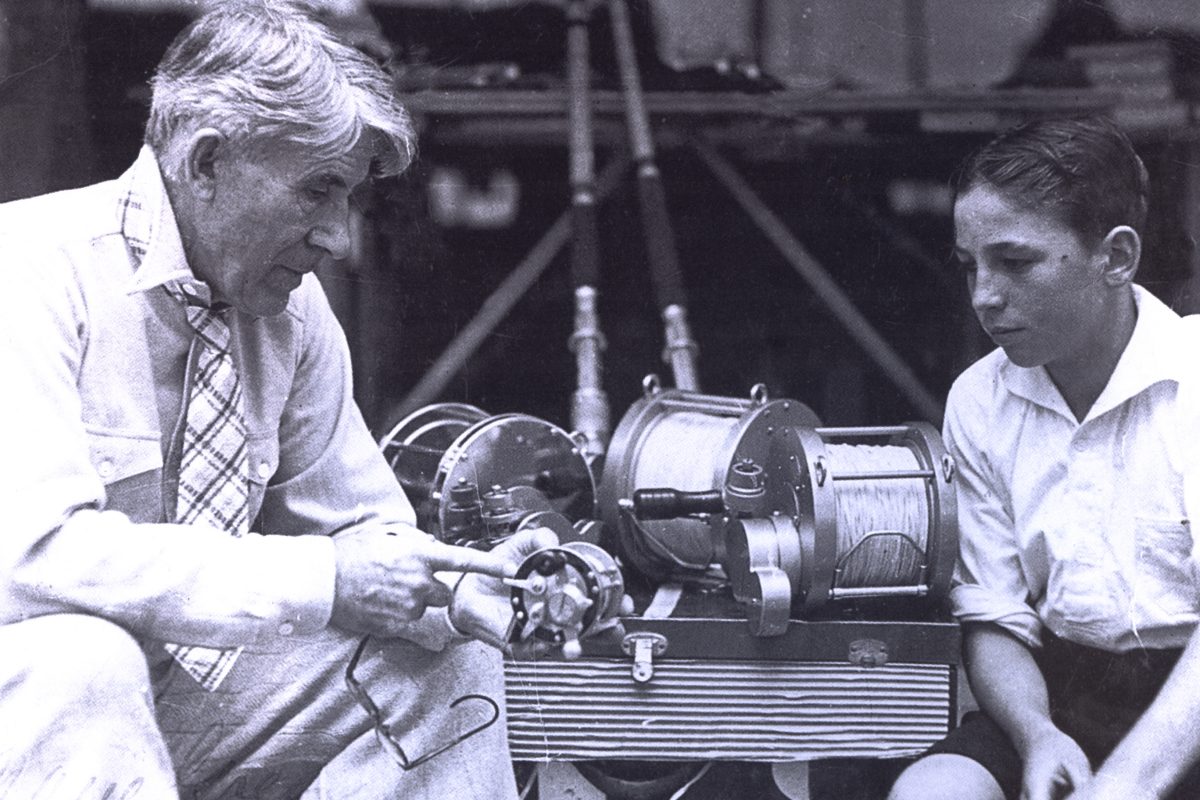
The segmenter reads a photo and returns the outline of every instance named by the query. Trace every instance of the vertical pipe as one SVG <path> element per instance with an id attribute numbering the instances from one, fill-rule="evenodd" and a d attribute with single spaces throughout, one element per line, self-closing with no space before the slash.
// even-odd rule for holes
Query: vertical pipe
<path id="1" fill-rule="evenodd" d="M 566 8 L 568 41 L 567 46 L 569 151 L 573 233 L 571 257 L 575 304 L 574 329 L 568 345 L 576 357 L 577 382 L 571 405 L 571 425 L 582 436 L 584 458 L 591 464 L 604 455 L 611 429 L 609 403 L 602 386 L 602 354 L 605 344 L 600 327 L 596 301 L 599 276 L 599 244 L 594 177 L 594 149 L 590 91 L 589 18 L 588 0 L 570 0 Z"/>
<path id="2" fill-rule="evenodd" d="M 538 279 L 570 240 L 572 223 L 569 213 L 561 214 L 519 263 L 484 302 L 480 309 L 432 364 L 415 387 L 400 402 L 390 415 L 398 418 L 435 401 L 497 326 Z M 601 172 L 597 184 L 597 199 L 602 200 L 614 190 L 629 166 L 629 160 L 622 155 L 612 159 Z"/>
<path id="3" fill-rule="evenodd" d="M 691 336 L 687 320 L 686 302 L 672 227 L 666 206 L 665 194 L 657 164 L 640 79 L 628 9 L 625 0 L 609 0 L 616 58 L 621 78 L 626 116 L 632 151 L 638 170 L 639 203 L 653 287 L 664 324 L 665 338 L 664 360 L 671 366 L 676 388 L 698 392 L 699 386 L 695 364 L 697 347 Z"/>
<path id="4" fill-rule="evenodd" d="M 1169 166 L 1163 165 L 1165 195 L 1171 198 L 1178 208 L 1182 231 L 1182 240 L 1186 242 L 1200 241 L 1200 141 L 1190 135 L 1166 145 L 1164 157 L 1169 160 Z M 1200 311 L 1200 249 L 1193 247 L 1181 248 L 1181 262 L 1185 257 L 1187 262 L 1179 264 L 1185 277 L 1182 282 L 1172 307 L 1180 314 L 1194 314 Z"/>
<path id="5" fill-rule="evenodd" d="M 926 0 L 904 0 L 905 40 L 907 44 L 906 56 L 908 79 L 911 88 L 921 91 L 929 87 L 929 54 L 930 36 L 926 5 Z"/>

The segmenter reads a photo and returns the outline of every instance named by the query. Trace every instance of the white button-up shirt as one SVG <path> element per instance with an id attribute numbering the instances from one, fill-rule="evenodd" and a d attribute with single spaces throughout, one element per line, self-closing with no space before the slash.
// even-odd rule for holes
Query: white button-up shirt
<path id="1" fill-rule="evenodd" d="M 961 544 L 952 607 L 960 621 L 998 623 L 1031 646 L 1040 646 L 1042 625 L 1067 640 L 1116 652 L 1138 647 L 1178 647 L 1186 643 L 1200 617 L 1192 518 L 1200 507 L 1200 317 L 1180 318 L 1143 288 L 1135 287 L 1138 315 L 1135 330 L 1105 389 L 1082 422 L 1076 420 L 1044 368 L 1018 368 L 998 349 L 967 369 L 954 384 L 948 397 L 944 438 L 956 462 Z"/>

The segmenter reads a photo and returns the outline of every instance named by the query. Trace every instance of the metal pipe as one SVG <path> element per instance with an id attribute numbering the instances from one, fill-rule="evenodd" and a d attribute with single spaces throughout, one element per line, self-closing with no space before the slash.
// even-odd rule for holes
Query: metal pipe
<path id="1" fill-rule="evenodd" d="M 1112 113 L 1123 101 L 1118 93 L 1108 89 L 1080 88 L 1061 89 L 1039 88 L 997 91 L 947 90 L 917 94 L 857 89 L 816 93 L 807 89 L 785 90 L 763 94 L 732 91 L 651 91 L 646 97 L 647 110 L 657 117 L 685 118 L 687 122 L 710 120 L 715 110 L 728 117 L 744 116 L 758 120 L 783 120 L 793 125 L 797 118 L 821 115 L 867 115 L 885 113 L 964 112 L 992 112 L 1022 116 L 1034 114 L 1087 114 Z M 566 92 L 562 89 L 464 89 L 442 90 L 431 89 L 402 95 L 402 102 L 411 112 L 450 118 L 497 116 L 506 120 L 539 117 L 557 117 L 562 114 Z M 605 117 L 623 114 L 628 99 L 614 90 L 593 91 L 593 113 Z"/>
<path id="2" fill-rule="evenodd" d="M 665 341 L 664 350 L 662 355 L 664 362 L 670 365 L 676 387 L 684 390 L 699 391 L 699 382 L 696 370 L 696 359 L 698 347 L 691 335 L 687 320 L 685 306 L 678 304 L 671 304 L 662 309 Z"/>
<path id="3" fill-rule="evenodd" d="M 631 150 L 634 160 L 639 166 L 654 160 L 655 154 L 635 50 L 629 13 L 625 0 L 610 0 L 609 7 L 616 59 L 620 76 L 626 121 L 629 129 Z"/>
<path id="4" fill-rule="evenodd" d="M 880 587 L 860 587 L 832 588 L 829 593 L 830 599 L 864 598 L 877 597 L 923 597 L 929 594 L 928 586 L 923 585 L 916 586 Z"/>
<path id="5" fill-rule="evenodd" d="M 912 88 L 921 91 L 928 88 L 930 75 L 928 50 L 931 39 L 928 22 L 926 0 L 904 0 L 904 14 L 905 40 L 907 47 L 906 62 L 908 79 Z"/>
<path id="6" fill-rule="evenodd" d="M 671 367 L 676 388 L 691 391 L 700 391 L 695 362 L 698 348 L 691 335 L 687 320 L 686 301 L 672 226 L 667 210 L 665 193 L 657 164 L 635 50 L 628 8 L 625 0 L 609 0 L 609 5 L 615 52 L 620 75 L 631 150 L 637 166 L 638 195 L 651 278 L 664 326 L 664 359 Z"/>
<path id="7" fill-rule="evenodd" d="M 944 414 L 942 405 L 924 386 L 911 369 L 857 308 L 849 297 L 732 166 L 711 147 L 701 141 L 693 141 L 694 149 L 712 172 L 802 278 L 817 295 L 850 335 L 924 417 L 938 423 Z"/>
<path id="8" fill-rule="evenodd" d="M 594 153 L 592 115 L 590 91 L 588 22 L 590 18 L 587 0 L 570 0 L 566 8 L 567 28 L 567 60 L 570 181 L 573 193 L 573 200 L 578 200 L 581 194 L 585 201 L 590 203 L 594 198 Z M 586 283 L 595 283 L 594 276 L 587 276 Z"/>
<path id="9" fill-rule="evenodd" d="M 819 436 L 838 436 L 842 438 L 872 436 L 894 436 L 908 433 L 911 429 L 907 426 L 861 426 L 859 427 L 820 427 L 813 429 Z"/>
<path id="10" fill-rule="evenodd" d="M 415 387 L 402 399 L 393 415 L 398 418 L 435 401 L 500 322 L 538 279 L 571 238 L 571 216 L 569 211 L 559 216 L 542 237 L 482 305 L 480 309 L 430 367 Z M 628 157 L 623 154 L 610 160 L 601 171 L 597 184 L 596 196 L 598 201 L 603 200 L 615 189 L 630 163 Z"/>
<path id="11" fill-rule="evenodd" d="M 836 481 L 854 481 L 896 479 L 926 479 L 936 477 L 936 473 L 932 470 L 899 470 L 895 471 L 882 471 L 849 473 L 833 474 L 832 479 Z"/>
<path id="12" fill-rule="evenodd" d="M 610 404 L 601 384 L 601 353 L 606 345 L 599 327 L 595 303 L 596 291 L 592 286 L 580 286 L 575 289 L 575 307 L 574 330 L 570 339 L 570 349 L 576 354 L 577 374 L 577 387 L 572 397 L 571 422 L 573 430 L 582 436 L 581 450 L 587 463 L 592 464 L 605 453 L 611 431 Z"/>
<path id="13" fill-rule="evenodd" d="M 574 328 L 568 344 L 576 359 L 577 381 L 571 404 L 571 426 L 582 438 L 582 450 L 586 461 L 591 464 L 604 455 L 611 430 L 610 410 L 607 396 L 602 387 L 602 353 L 605 347 L 597 306 L 599 275 L 599 239 L 595 198 L 593 125 L 591 112 L 588 26 L 590 19 L 589 0 L 570 0 L 566 8 L 568 41 L 567 45 L 569 152 L 573 228 L 572 251 L 572 271 L 575 305 Z"/>

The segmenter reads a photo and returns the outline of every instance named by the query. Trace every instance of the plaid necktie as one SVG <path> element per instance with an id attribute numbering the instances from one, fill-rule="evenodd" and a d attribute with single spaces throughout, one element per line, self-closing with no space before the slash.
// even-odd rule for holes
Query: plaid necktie
<path id="1" fill-rule="evenodd" d="M 217 309 L 188 304 L 187 309 L 189 322 L 195 331 L 188 362 L 194 366 L 188 399 L 176 504 L 176 522 L 186 524 L 205 524 L 241 537 L 248 529 L 248 463 L 241 389 L 229 348 L 230 330 Z M 215 690 L 230 670 L 241 649 L 224 650 L 167 643 L 166 648 L 187 672 L 209 691 Z M 182 294 L 169 290 L 176 297 L 183 299 Z"/>

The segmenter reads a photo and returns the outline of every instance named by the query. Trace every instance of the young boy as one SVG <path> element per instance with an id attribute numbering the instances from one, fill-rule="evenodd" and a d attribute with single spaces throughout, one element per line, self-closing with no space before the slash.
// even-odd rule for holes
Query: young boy
<path id="1" fill-rule="evenodd" d="M 999 348 L 961 374 L 948 397 L 944 439 L 958 466 L 961 545 L 952 609 L 963 625 L 965 667 L 980 709 L 900 776 L 890 798 L 1117 798 L 1200 797 L 1200 773 L 1190 770 L 1200 752 L 1200 646 L 1192 641 L 1200 607 L 1189 518 L 1200 510 L 1200 463 L 1196 456 L 1200 417 L 1196 367 L 1200 328 L 1133 283 L 1139 261 L 1147 192 L 1146 170 L 1125 136 L 1108 121 L 1096 118 L 1031 122 L 1000 135 L 965 162 L 956 182 L 955 247 L 979 321 Z"/>

